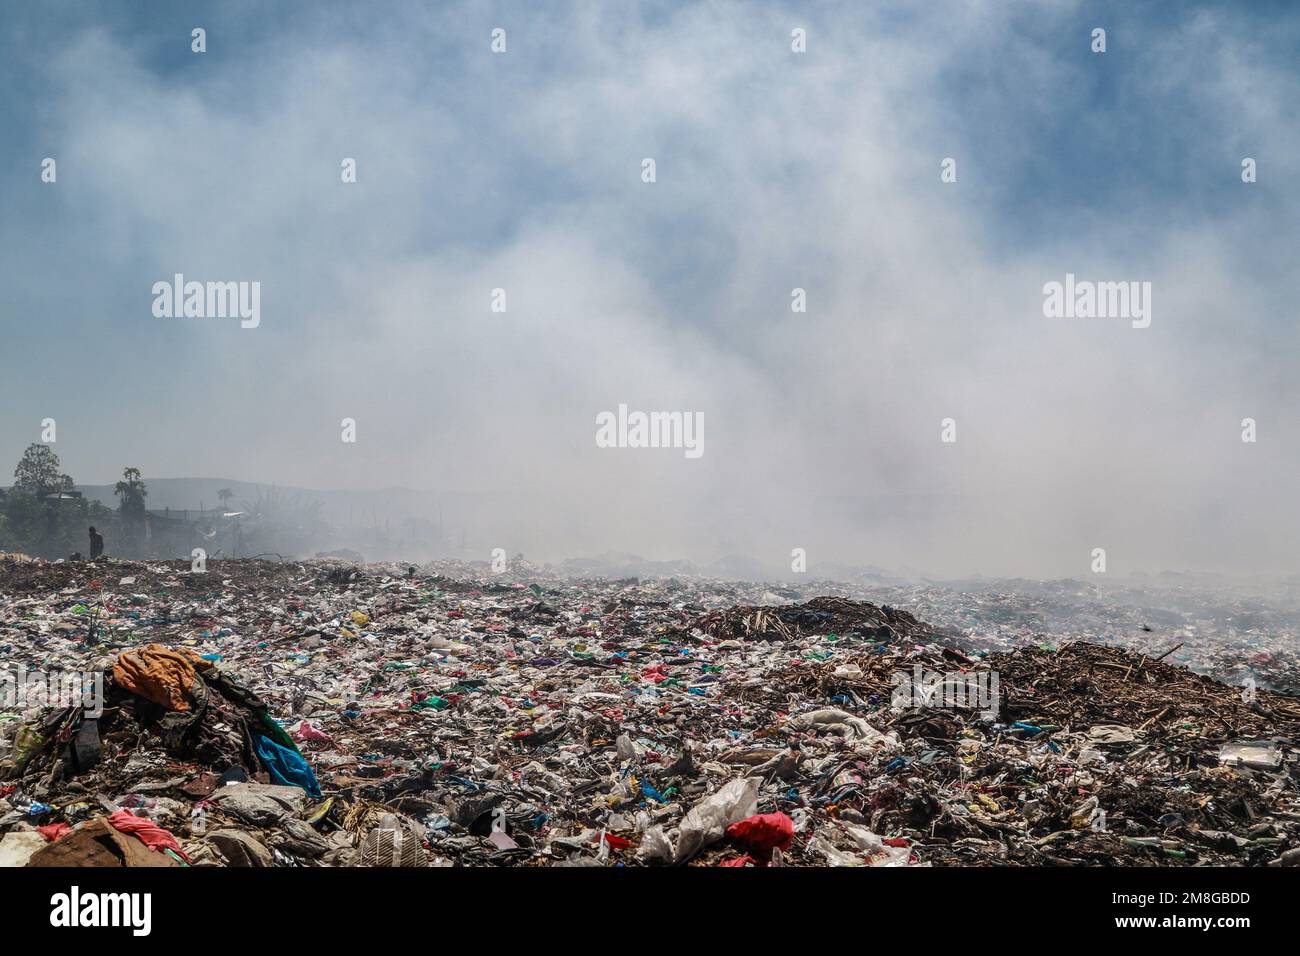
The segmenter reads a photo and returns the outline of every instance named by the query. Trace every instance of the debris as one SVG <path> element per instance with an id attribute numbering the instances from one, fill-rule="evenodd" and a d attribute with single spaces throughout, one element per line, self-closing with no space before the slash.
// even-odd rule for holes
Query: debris
<path id="1" fill-rule="evenodd" d="M 113 666 L 113 678 L 117 685 L 172 711 L 183 711 L 191 709 L 191 692 L 198 679 L 194 665 L 197 655 L 168 649 L 156 644 L 122 653 Z"/>
<path id="2" fill-rule="evenodd" d="M 1261 770 L 1277 770 L 1281 765 L 1283 758 L 1281 751 L 1270 741 L 1235 741 L 1224 745 L 1220 750 L 1219 759 L 1224 766 L 1243 766 Z"/>
<path id="3" fill-rule="evenodd" d="M 156 852 L 135 836 L 119 831 L 103 816 L 77 827 L 69 834 L 39 850 L 31 856 L 26 865 L 32 867 L 172 867 L 179 865 L 177 859 L 163 852 Z"/>
<path id="4" fill-rule="evenodd" d="M 699 850 L 721 838 L 729 826 L 755 814 L 759 781 L 756 777 L 732 780 L 715 793 L 695 805 L 687 814 L 677 832 L 673 861 L 680 863 L 693 857 Z"/>
<path id="5" fill-rule="evenodd" d="M 1300 797 L 1295 780 L 1300 702 L 1268 685 L 1300 688 L 1300 674 L 1286 646 L 1243 636 L 1253 687 L 1219 681 L 1232 662 L 1188 634 L 1131 649 L 1003 624 L 1012 598 L 969 589 L 964 612 L 950 590 L 835 586 L 808 601 L 796 590 L 685 576 L 655 580 L 580 578 L 522 564 L 500 578 L 452 561 L 418 568 L 319 561 L 222 561 L 219 572 L 192 573 L 188 562 L 107 561 L 113 573 L 86 564 L 6 561 L 0 571 L 0 659 L 32 673 L 77 672 L 97 679 L 98 698 L 29 702 L 0 709 L 0 859 L 11 865 L 190 866 L 627 865 L 1293 865 L 1300 840 Z M 1096 616 L 1052 583 L 1023 589 L 1014 600 Z M 1163 620 L 1148 605 L 1132 612 L 1159 625 Z"/>
<path id="6" fill-rule="evenodd" d="M 764 860 L 768 859 L 773 849 L 786 851 L 794 840 L 793 820 L 783 812 L 773 813 L 756 815 L 731 825 L 726 830 L 726 836 L 739 846 L 758 854 Z"/>

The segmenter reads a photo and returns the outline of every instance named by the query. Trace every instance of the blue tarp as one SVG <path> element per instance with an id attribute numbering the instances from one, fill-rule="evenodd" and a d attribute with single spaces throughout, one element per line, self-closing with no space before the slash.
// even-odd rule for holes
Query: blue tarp
<path id="1" fill-rule="evenodd" d="M 296 786 L 304 790 L 313 798 L 319 798 L 322 794 L 314 773 L 303 757 L 265 737 L 257 737 L 256 744 L 258 754 L 275 783 Z"/>

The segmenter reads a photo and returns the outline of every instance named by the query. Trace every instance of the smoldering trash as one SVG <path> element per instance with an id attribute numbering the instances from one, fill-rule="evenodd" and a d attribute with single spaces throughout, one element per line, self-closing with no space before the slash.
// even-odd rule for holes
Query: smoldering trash
<path id="1" fill-rule="evenodd" d="M 204 574 L 181 562 L 56 563 L 4 560 L 0 569 L 0 663 L 8 674 L 0 707 L 0 863 L 7 866 L 623 866 L 1290 865 L 1300 858 L 1300 792 L 1295 781 L 1300 700 L 1279 692 L 1222 682 L 1159 654 L 1086 641 L 1000 643 L 903 609 L 842 596 L 776 594 L 767 586 L 698 578 L 574 579 L 527 565 L 504 580 L 453 562 L 408 566 L 243 560 L 216 563 Z"/>

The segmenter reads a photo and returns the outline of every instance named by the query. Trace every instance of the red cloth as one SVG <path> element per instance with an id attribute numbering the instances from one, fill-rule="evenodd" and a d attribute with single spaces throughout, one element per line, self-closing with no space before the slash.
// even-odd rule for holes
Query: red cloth
<path id="1" fill-rule="evenodd" d="M 605 843 L 612 849 L 617 850 L 622 850 L 627 849 L 633 845 L 631 840 L 613 834 L 607 833 L 604 836 Z M 598 833 L 592 836 L 592 842 L 599 844 L 600 840 L 600 834 Z"/>
<path id="2" fill-rule="evenodd" d="M 297 742 L 310 741 L 314 741 L 332 743 L 332 737 L 316 728 L 304 720 L 295 731 L 291 735 Z"/>
<path id="3" fill-rule="evenodd" d="M 48 841 L 53 842 L 71 831 L 72 827 L 66 823 L 57 823 L 36 827 L 37 831 L 43 835 Z"/>
<path id="4" fill-rule="evenodd" d="M 747 855 L 742 856 L 722 861 L 717 864 L 720 867 L 744 867 L 749 864 L 754 864 L 758 861 Z"/>
<path id="5" fill-rule="evenodd" d="M 138 817 L 125 810 L 120 809 L 109 815 L 108 821 L 117 831 L 133 834 L 153 850 L 171 849 L 187 863 L 191 862 L 173 835 L 146 818 Z"/>
<path id="6" fill-rule="evenodd" d="M 784 812 L 756 815 L 731 825 L 726 829 L 726 835 L 746 848 L 768 854 L 774 847 L 785 851 L 790 846 L 794 835 L 793 821 Z"/>

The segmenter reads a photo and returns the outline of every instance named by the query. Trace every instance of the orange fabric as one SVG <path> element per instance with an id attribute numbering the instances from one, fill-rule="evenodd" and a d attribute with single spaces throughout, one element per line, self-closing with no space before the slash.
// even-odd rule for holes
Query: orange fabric
<path id="1" fill-rule="evenodd" d="M 198 677 L 195 665 L 202 661 L 197 654 L 187 649 L 173 650 L 157 644 L 150 644 L 145 647 L 129 650 L 119 656 L 113 667 L 114 682 L 136 694 L 173 711 L 191 710 L 190 691 Z"/>

